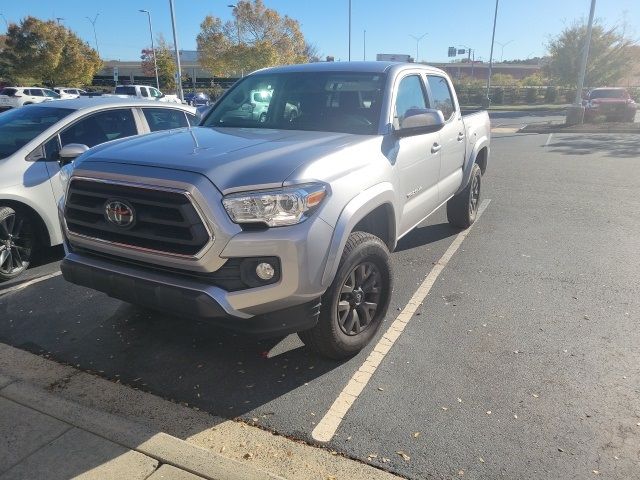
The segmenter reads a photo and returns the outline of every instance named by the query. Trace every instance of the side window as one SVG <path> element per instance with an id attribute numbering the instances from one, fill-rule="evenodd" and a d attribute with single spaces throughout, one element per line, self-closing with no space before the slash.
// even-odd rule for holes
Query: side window
<path id="1" fill-rule="evenodd" d="M 141 96 L 144 97 L 148 97 L 149 95 L 146 87 L 140 87 Z"/>
<path id="2" fill-rule="evenodd" d="M 61 132 L 60 137 L 62 146 L 72 143 L 77 143 L 86 145 L 90 147 L 112 140 L 126 137 L 136 135 L 137 131 L 132 113 L 130 109 L 116 109 L 93 114 L 88 117 L 83 119 Z"/>
<path id="3" fill-rule="evenodd" d="M 415 109 L 424 109 L 429 108 L 428 103 L 426 99 L 422 81 L 419 75 L 411 75 L 402 79 L 399 85 L 396 100 L 395 115 L 400 126 L 409 111 Z"/>
<path id="4" fill-rule="evenodd" d="M 198 117 L 195 115 L 188 113 L 186 113 L 187 120 L 190 126 L 194 126 L 198 125 Z"/>
<path id="5" fill-rule="evenodd" d="M 151 87 L 149 88 L 151 96 L 155 98 L 159 98 L 161 95 L 161 93 L 156 89 Z"/>
<path id="6" fill-rule="evenodd" d="M 188 127 L 189 125 L 185 116 L 181 110 L 174 109 L 152 108 L 144 108 L 142 109 L 150 129 L 153 132 L 184 127 Z"/>
<path id="7" fill-rule="evenodd" d="M 58 154 L 60 150 L 60 147 L 58 135 L 56 135 L 48 141 L 43 145 L 45 157 L 44 161 L 58 161 Z"/>
<path id="8" fill-rule="evenodd" d="M 449 89 L 448 83 L 445 78 L 438 76 L 433 76 L 429 75 L 428 80 L 429 86 L 433 103 L 433 108 L 441 111 L 446 121 L 449 120 L 452 116 L 454 112 L 454 104 L 452 95 Z"/>
<path id="9" fill-rule="evenodd" d="M 31 91 L 33 96 L 36 96 L 41 97 L 45 96 L 43 90 L 39 89 L 32 89 Z"/>

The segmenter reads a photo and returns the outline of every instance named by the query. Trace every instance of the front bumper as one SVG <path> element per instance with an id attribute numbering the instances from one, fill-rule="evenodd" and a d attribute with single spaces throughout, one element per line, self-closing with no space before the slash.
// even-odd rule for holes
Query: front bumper
<path id="1" fill-rule="evenodd" d="M 228 303 L 225 290 L 196 281 L 180 279 L 179 283 L 170 275 L 148 270 L 134 266 L 116 265 L 104 260 L 68 252 L 61 265 L 61 270 L 64 278 L 69 282 L 103 292 L 112 297 L 134 304 L 183 317 L 202 319 L 229 329 L 250 334 L 264 336 L 287 334 L 308 329 L 314 326 L 318 319 L 320 303 L 317 299 L 262 315 L 252 316 L 236 310 Z"/>

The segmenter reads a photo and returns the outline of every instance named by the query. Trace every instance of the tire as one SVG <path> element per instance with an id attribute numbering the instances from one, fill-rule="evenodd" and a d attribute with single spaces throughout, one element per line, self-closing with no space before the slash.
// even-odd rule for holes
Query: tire
<path id="1" fill-rule="evenodd" d="M 474 164 L 468 184 L 465 189 L 450 199 L 447 203 L 447 217 L 450 224 L 456 227 L 465 229 L 471 226 L 475 221 L 480 202 L 481 190 L 481 170 L 478 164 Z"/>
<path id="2" fill-rule="evenodd" d="M 0 206 L 0 282 L 15 278 L 22 274 L 28 267 L 31 261 L 35 245 L 34 224 L 29 216 L 20 211 L 16 212 L 14 209 L 4 206 Z"/>
<path id="3" fill-rule="evenodd" d="M 263 112 L 263 113 L 260 114 L 259 119 L 259 123 L 265 123 L 267 118 L 267 114 Z"/>
<path id="4" fill-rule="evenodd" d="M 388 309 L 392 287 L 392 274 L 389 259 L 389 252 L 384 242 L 374 235 L 362 232 L 352 232 L 349 237 L 345 246 L 336 275 L 331 285 L 322 297 L 322 305 L 318 322 L 312 329 L 297 333 L 301 340 L 313 351 L 325 357 L 338 360 L 348 358 L 355 355 L 369 343 L 380 327 Z"/>

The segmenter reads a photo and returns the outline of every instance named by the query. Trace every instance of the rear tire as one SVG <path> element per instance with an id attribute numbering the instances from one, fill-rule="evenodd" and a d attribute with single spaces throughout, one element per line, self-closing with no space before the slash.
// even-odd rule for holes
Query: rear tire
<path id="1" fill-rule="evenodd" d="M 348 358 L 356 354 L 366 346 L 376 334 L 386 314 L 390 301 L 392 286 L 392 276 L 388 250 L 384 242 L 374 235 L 362 232 L 352 232 L 347 240 L 336 275 L 331 285 L 322 297 L 322 305 L 318 322 L 312 329 L 297 333 L 299 337 L 310 349 L 323 356 L 338 360 Z"/>
<path id="2" fill-rule="evenodd" d="M 480 202 L 481 190 L 481 180 L 482 174 L 479 165 L 474 163 L 468 184 L 465 189 L 450 199 L 447 203 L 447 217 L 450 224 L 456 227 L 465 229 L 471 226 L 475 221 Z"/>
<path id="3" fill-rule="evenodd" d="M 0 206 L 0 282 L 6 281 L 17 277 L 23 273 L 28 267 L 31 261 L 33 253 L 35 249 L 35 234 L 34 223 L 29 215 L 6 206 Z"/>

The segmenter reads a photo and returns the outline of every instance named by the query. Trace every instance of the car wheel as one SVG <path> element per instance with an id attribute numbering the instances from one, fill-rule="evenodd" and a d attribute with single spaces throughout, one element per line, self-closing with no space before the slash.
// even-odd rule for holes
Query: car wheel
<path id="1" fill-rule="evenodd" d="M 392 277 L 388 249 L 382 240 L 372 234 L 361 232 L 352 232 L 348 239 L 335 277 L 331 285 L 322 297 L 322 305 L 318 322 L 312 329 L 297 333 L 308 348 L 323 356 L 334 359 L 344 359 L 355 355 L 369 343 L 380 327 L 388 309 L 392 288 Z"/>
<path id="2" fill-rule="evenodd" d="M 474 163 L 472 170 L 470 179 L 465 189 L 450 199 L 447 203 L 447 217 L 450 224 L 460 228 L 469 228 L 475 221 L 480 203 L 481 191 L 481 170 L 478 164 Z"/>
<path id="3" fill-rule="evenodd" d="M 35 244 L 33 225 L 29 216 L 23 214 L 5 206 L 0 208 L 0 282 L 14 278 L 22 274 L 28 267 L 30 263 Z"/>
<path id="4" fill-rule="evenodd" d="M 265 114 L 264 112 L 260 114 L 259 118 L 259 122 L 261 123 L 265 123 L 267 118 L 266 112 Z"/>

